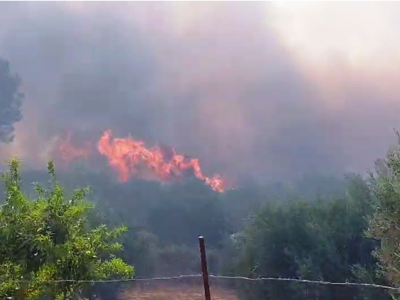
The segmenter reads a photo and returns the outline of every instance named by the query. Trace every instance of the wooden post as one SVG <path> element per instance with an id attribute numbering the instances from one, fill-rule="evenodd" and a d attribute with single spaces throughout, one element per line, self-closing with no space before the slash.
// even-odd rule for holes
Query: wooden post
<path id="1" fill-rule="evenodd" d="M 205 300 L 211 300 L 211 297 L 209 283 L 209 277 L 208 273 L 207 264 L 206 254 L 204 237 L 203 236 L 199 236 L 199 242 L 201 261 L 201 267 L 202 271 L 203 283 L 205 295 Z"/>

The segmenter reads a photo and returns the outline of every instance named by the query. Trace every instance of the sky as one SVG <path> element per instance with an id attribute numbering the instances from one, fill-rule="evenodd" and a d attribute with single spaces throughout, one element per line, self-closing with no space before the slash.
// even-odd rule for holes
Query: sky
<path id="1" fill-rule="evenodd" d="M 129 134 L 150 144 L 159 143 L 172 146 L 181 152 L 199 158 L 207 171 L 221 173 L 236 179 L 245 176 L 263 177 L 292 176 L 310 172 L 341 173 L 351 171 L 364 172 L 373 166 L 374 160 L 384 155 L 390 144 L 397 142 L 392 128 L 400 128 L 400 37 L 399 4 L 394 2 L 276 2 L 35 2 L 0 2 L 0 57 L 9 60 L 12 70 L 22 77 L 25 96 L 22 121 L 16 125 L 16 137 L 13 144 L 0 146 L 1 159 L 11 154 L 18 155 L 28 167 L 45 166 L 57 137 L 66 129 L 77 132 L 82 139 L 98 139 L 104 130 L 110 129 L 121 138 Z"/>

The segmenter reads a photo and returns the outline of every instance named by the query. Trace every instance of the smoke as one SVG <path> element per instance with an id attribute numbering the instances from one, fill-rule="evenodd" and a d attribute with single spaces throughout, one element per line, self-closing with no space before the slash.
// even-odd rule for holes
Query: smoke
<path id="1" fill-rule="evenodd" d="M 305 172 L 322 172 L 364 171 L 373 164 L 373 160 L 382 155 L 394 138 L 392 128 L 399 125 L 400 89 L 397 85 L 400 38 L 396 33 L 396 16 L 400 5 L 392 4 L 288 3 L 220 3 L 216 2 L 120 3 L 84 3 L 76 2 L 42 3 L 0 3 L 0 55 L 10 61 L 11 66 L 22 78 L 26 97 L 22 122 L 18 124 L 14 144 L 2 147 L 2 154 L 11 153 L 19 155 L 30 165 L 43 164 L 49 157 L 55 138 L 66 128 L 83 133 L 85 137 L 96 140 L 106 128 L 118 135 L 131 135 L 149 142 L 175 146 L 180 152 L 199 157 L 208 172 L 218 172 L 234 178 L 244 175 L 261 176 L 296 175 Z"/>

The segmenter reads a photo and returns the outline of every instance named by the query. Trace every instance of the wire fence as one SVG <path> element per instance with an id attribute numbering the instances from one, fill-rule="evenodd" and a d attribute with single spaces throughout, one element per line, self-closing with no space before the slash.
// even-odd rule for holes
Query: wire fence
<path id="1" fill-rule="evenodd" d="M 239 280 L 256 282 L 263 281 L 293 282 L 298 283 L 312 284 L 321 285 L 344 286 L 353 286 L 374 288 L 387 290 L 396 291 L 400 292 L 400 288 L 393 287 L 389 286 L 370 283 L 344 282 L 337 282 L 321 281 L 302 279 L 293 278 L 271 277 L 263 277 L 253 278 L 241 276 L 231 276 L 210 274 L 208 278 L 227 280 Z M 165 277 L 139 278 L 118 279 L 102 280 L 75 280 L 71 279 L 55 280 L 46 280 L 45 282 L 50 284 L 55 283 L 61 283 L 65 282 L 76 283 L 115 283 L 138 282 L 165 281 L 186 279 L 195 278 L 200 278 L 204 275 L 200 274 L 190 274 L 186 275 L 182 275 Z M 25 283 L 29 283 L 29 280 L 15 280 L 15 282 Z"/>
<path id="2" fill-rule="evenodd" d="M 270 299 L 277 300 L 339 300 L 343 299 L 362 300 L 383 300 L 390 299 L 389 294 L 400 294 L 400 288 L 372 283 L 352 282 L 335 282 L 320 280 L 313 280 L 298 278 L 270 277 L 258 277 L 254 278 L 241 276 L 228 276 L 208 273 L 205 245 L 203 236 L 199 238 L 201 274 L 194 274 L 145 278 L 112 279 L 101 280 L 57 279 L 41 282 L 50 285 L 63 285 L 63 283 L 79 283 L 91 285 L 94 293 L 92 299 L 111 300 L 109 299 L 136 300 L 235 300 L 241 299 L 246 300 Z M 28 280 L 21 279 L 15 282 L 30 284 Z"/>

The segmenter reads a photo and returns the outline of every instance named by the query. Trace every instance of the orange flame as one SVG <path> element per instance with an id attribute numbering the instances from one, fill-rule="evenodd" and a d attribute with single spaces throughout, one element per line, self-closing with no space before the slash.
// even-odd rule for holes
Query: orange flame
<path id="1" fill-rule="evenodd" d="M 188 170 L 193 170 L 194 176 L 208 184 L 213 189 L 220 192 L 224 192 L 224 183 L 219 174 L 211 178 L 203 175 L 199 160 L 192 158 L 188 159 L 183 155 L 173 153 L 172 158 L 167 162 L 165 156 L 159 147 L 148 149 L 144 146 L 144 142 L 136 140 L 132 138 L 115 138 L 111 139 L 112 134 L 110 130 L 106 130 L 103 134 L 98 143 L 97 147 L 99 152 L 107 157 L 110 165 L 115 168 L 118 173 L 119 180 L 126 181 L 134 174 L 138 174 L 141 167 L 145 167 L 160 180 L 166 182 L 181 177 L 182 173 Z"/>
<path id="2" fill-rule="evenodd" d="M 66 162 L 70 162 L 78 158 L 83 157 L 88 158 L 92 151 L 92 145 L 88 142 L 86 143 L 84 147 L 80 148 L 76 147 L 71 143 L 72 135 L 71 131 L 67 131 L 65 135 L 59 138 L 57 142 L 56 149 L 58 150 L 58 154 L 60 155 L 62 160 Z"/>

